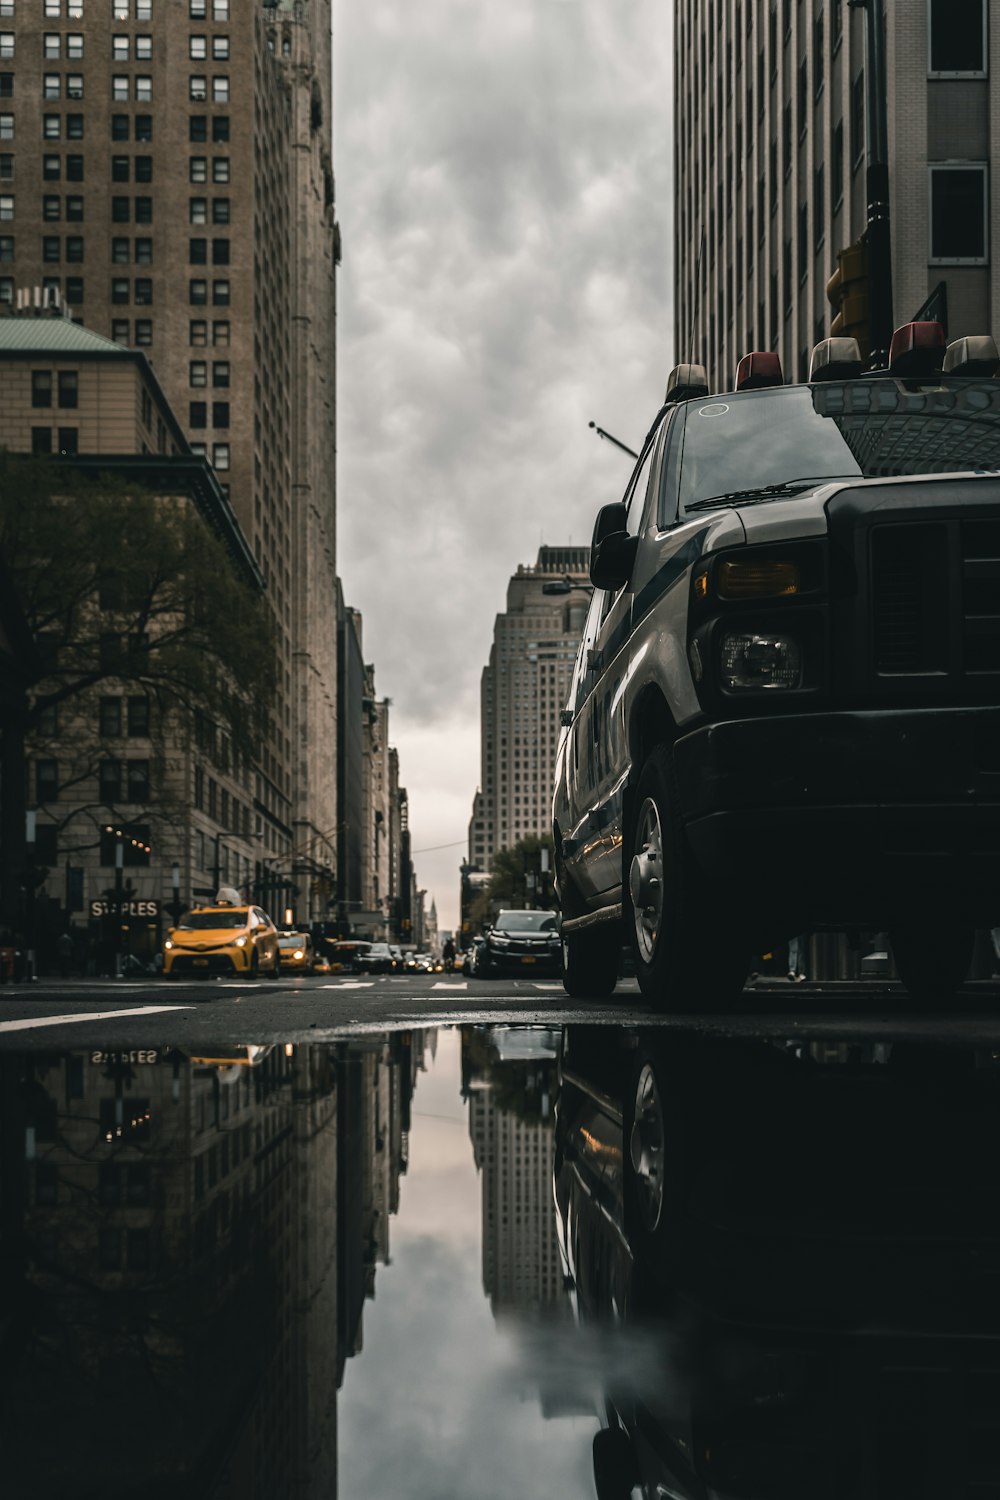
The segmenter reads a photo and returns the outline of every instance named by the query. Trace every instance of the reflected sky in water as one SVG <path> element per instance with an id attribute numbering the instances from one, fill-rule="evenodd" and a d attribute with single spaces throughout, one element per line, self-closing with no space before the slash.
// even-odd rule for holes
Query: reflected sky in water
<path id="1" fill-rule="evenodd" d="M 460 1038 L 456 1032 L 439 1033 L 437 1060 L 428 1076 L 421 1079 L 414 1110 L 409 1171 L 402 1185 L 399 1219 L 393 1226 L 391 1265 L 379 1273 L 374 1304 L 365 1311 L 364 1348 L 348 1366 L 339 1405 L 341 1493 L 346 1496 L 385 1495 L 432 1500 L 445 1496 L 543 1495 L 553 1500 L 576 1500 L 592 1491 L 590 1444 L 599 1422 L 585 1416 L 542 1418 L 537 1368 L 530 1363 L 533 1343 L 514 1322 L 498 1327 L 483 1289 L 481 1182 L 473 1159 L 468 1110 L 460 1097 Z"/>

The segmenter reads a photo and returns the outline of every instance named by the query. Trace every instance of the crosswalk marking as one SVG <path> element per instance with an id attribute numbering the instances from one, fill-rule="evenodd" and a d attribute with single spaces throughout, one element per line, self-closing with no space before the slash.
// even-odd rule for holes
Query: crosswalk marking
<path id="1" fill-rule="evenodd" d="M 432 989 L 438 991 L 468 992 L 468 983 L 465 981 L 438 981 L 433 984 Z"/>
<path id="2" fill-rule="evenodd" d="M 162 1005 L 151 1005 L 106 1011 L 37 1017 L 0 1023 L 0 1032 L 18 1031 L 60 1025 L 120 1018 L 196 1008 L 192 1006 Z"/>
<path id="3" fill-rule="evenodd" d="M 326 984 L 316 987 L 326 990 L 352 990 L 373 987 L 373 981 L 358 981 L 349 980 L 331 984 Z"/>

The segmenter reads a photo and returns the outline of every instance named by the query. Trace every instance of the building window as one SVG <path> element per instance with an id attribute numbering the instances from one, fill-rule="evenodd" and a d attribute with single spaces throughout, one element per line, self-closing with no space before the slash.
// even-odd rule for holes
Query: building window
<path id="1" fill-rule="evenodd" d="M 189 99 L 194 102 L 206 102 L 208 98 L 208 84 L 206 75 L 189 75 Z"/>
<path id="2" fill-rule="evenodd" d="M 111 300 L 114 305 L 122 305 L 127 304 L 130 300 L 130 284 L 128 279 L 120 278 L 116 278 L 112 280 L 111 289 Z"/>
<path id="3" fill-rule="evenodd" d="M 113 114 L 111 118 L 111 137 L 114 142 L 128 141 L 130 137 L 130 131 L 129 127 L 130 116 L 122 114 Z"/>
<path id="4" fill-rule="evenodd" d="M 229 79 L 228 75 L 214 75 L 212 81 L 212 99 L 213 103 L 229 103 Z"/>
<path id="5" fill-rule="evenodd" d="M 134 121 L 134 137 L 137 143 L 150 143 L 153 139 L 153 117 L 148 114 L 136 114 Z"/>
<path id="6" fill-rule="evenodd" d="M 58 196 L 52 195 L 44 195 L 42 202 L 42 206 L 43 210 L 42 214 L 43 220 L 49 222 L 57 221 L 61 218 L 62 201 Z"/>
<path id="7" fill-rule="evenodd" d="M 985 0 L 928 0 L 928 21 L 929 73 L 935 77 L 986 77 L 987 17 Z"/>
<path id="8" fill-rule="evenodd" d="M 32 372 L 32 397 L 31 404 L 33 408 L 52 408 L 52 391 L 53 387 L 52 372 L 47 370 L 37 370 Z"/>
<path id="9" fill-rule="evenodd" d="M 932 264 L 986 264 L 988 260 L 987 217 L 987 163 L 950 163 L 930 166 L 930 260 Z"/>
<path id="10" fill-rule="evenodd" d="M 189 240 L 189 263 L 199 265 L 203 265 L 207 263 L 207 241 L 203 238 L 193 238 Z"/>
<path id="11" fill-rule="evenodd" d="M 65 301 L 72 306 L 82 305 L 84 301 L 84 285 L 83 278 L 70 276 L 66 280 Z"/>
<path id="12" fill-rule="evenodd" d="M 203 198 L 193 198 L 189 200 L 189 222 L 193 225 L 205 225 L 207 222 L 207 199 Z"/>
<path id="13" fill-rule="evenodd" d="M 112 99 L 117 102 L 126 102 L 130 99 L 129 80 L 128 75 L 113 75 L 112 82 Z"/>
<path id="14" fill-rule="evenodd" d="M 104 805 L 112 805 L 121 800 L 122 778 L 122 762 L 116 758 L 108 758 L 101 761 L 99 765 L 99 801 Z"/>
<path id="15" fill-rule="evenodd" d="M 65 409 L 75 409 L 78 405 L 79 381 L 77 371 L 59 370 L 57 384 L 58 396 L 58 407 Z"/>
<path id="16" fill-rule="evenodd" d="M 215 116 L 212 120 L 212 140 L 216 143 L 224 143 L 230 141 L 230 120 L 228 116 Z"/>
<path id="17" fill-rule="evenodd" d="M 61 158 L 56 155 L 43 155 L 42 172 L 43 180 L 48 181 L 58 181 L 61 176 Z"/>
<path id="18" fill-rule="evenodd" d="M 54 759 L 45 758 L 36 761 L 36 800 L 40 803 L 45 803 L 58 798 L 58 762 Z"/>
<path id="19" fill-rule="evenodd" d="M 42 240 L 42 260 L 49 263 L 59 261 L 60 257 L 60 241 L 58 236 L 44 236 Z"/>
<path id="20" fill-rule="evenodd" d="M 199 388 L 207 386 L 207 361 L 189 361 L 189 384 L 193 387 Z"/>
<path id="21" fill-rule="evenodd" d="M 196 183 L 202 183 L 207 182 L 207 158 L 203 157 L 192 157 L 189 161 L 189 181 Z"/>
<path id="22" fill-rule="evenodd" d="M 230 324 L 228 320 L 214 320 L 212 327 L 212 340 L 213 346 L 220 347 L 224 346 L 228 347 L 230 343 Z"/>
<path id="23" fill-rule="evenodd" d="M 206 35 L 202 34 L 192 34 L 189 38 L 189 59 L 202 61 L 207 59 L 208 53 L 208 40 Z"/>
<path id="24" fill-rule="evenodd" d="M 213 265 L 228 265 L 230 262 L 230 243 L 229 239 L 214 239 L 212 242 L 212 261 Z"/>
<path id="25" fill-rule="evenodd" d="M 68 155 L 66 158 L 66 179 L 69 181 L 80 182 L 84 180 L 84 159 L 82 155 Z"/>
<path id="26" fill-rule="evenodd" d="M 54 114 L 46 114 L 43 118 L 43 138 L 47 140 L 59 139 L 61 135 L 61 116 Z"/>
<path id="27" fill-rule="evenodd" d="M 214 225 L 228 225 L 230 221 L 230 198 L 219 198 L 212 199 L 212 220 Z"/>
<path id="28" fill-rule="evenodd" d="M 151 265 L 153 257 L 153 242 L 151 238 L 145 237 L 140 237 L 135 239 L 135 260 L 136 264 L 145 265 Z"/>
<path id="29" fill-rule="evenodd" d="M 136 102 L 148 103 L 152 102 L 153 92 L 153 81 L 151 75 L 137 75 L 135 81 L 135 98 Z"/>
<path id="30" fill-rule="evenodd" d="M 212 11 L 212 19 L 217 23 L 225 23 L 229 21 L 230 17 L 230 9 L 229 0 L 213 0 Z"/>
<path id="31" fill-rule="evenodd" d="M 134 288 L 134 300 L 137 305 L 151 305 L 153 298 L 153 286 L 150 278 L 141 277 L 135 279 Z"/>
<path id="32" fill-rule="evenodd" d="M 129 198 L 124 196 L 117 196 L 112 198 L 111 209 L 111 218 L 114 223 L 128 223 L 130 218 L 131 207 Z"/>
<path id="33" fill-rule="evenodd" d="M 84 56 L 84 38 L 83 34 L 75 34 L 69 33 L 66 38 L 66 55 L 69 60 L 82 60 Z"/>
<path id="34" fill-rule="evenodd" d="M 130 37 L 124 33 L 112 36 L 112 57 L 114 62 L 130 62 Z"/>
<path id="35" fill-rule="evenodd" d="M 9 235 L 0 235 L 0 263 L 8 263 L 14 261 L 14 237 Z"/>
<path id="36" fill-rule="evenodd" d="M 213 285 L 212 300 L 214 305 L 228 306 L 230 303 L 230 282 L 227 280 L 214 280 Z"/>
<path id="37" fill-rule="evenodd" d="M 116 343 L 123 346 L 128 346 L 130 339 L 129 321 L 126 319 L 116 319 L 112 321 L 112 340 Z"/>
<path id="38" fill-rule="evenodd" d="M 149 767 L 149 760 L 128 760 L 127 765 L 127 775 L 126 800 L 131 803 L 144 803 L 148 801 L 150 792 Z"/>
<path id="39" fill-rule="evenodd" d="M 148 35 L 143 35 L 135 37 L 135 57 L 137 61 L 150 61 L 152 58 L 152 37 Z"/>
<path id="40" fill-rule="evenodd" d="M 50 455 L 52 450 L 52 438 L 51 427 L 32 427 L 31 431 L 32 447 L 32 454 L 36 456 Z"/>
<path id="41" fill-rule="evenodd" d="M 214 157 L 212 165 L 212 180 L 216 183 L 228 183 L 230 180 L 230 159 L 227 157 Z"/>
<path id="42" fill-rule="evenodd" d="M 130 158 L 126 156 L 113 156 L 111 162 L 111 181 L 116 182 L 128 182 L 130 178 Z"/>
<path id="43" fill-rule="evenodd" d="M 228 428 L 230 424 L 230 406 L 228 402 L 216 401 L 213 405 L 212 426 L 217 429 Z"/>
<path id="44" fill-rule="evenodd" d="M 78 452 L 78 428 L 61 428 L 57 429 L 57 441 L 58 451 L 61 456 L 76 456 Z"/>
<path id="45" fill-rule="evenodd" d="M 208 137 L 207 130 L 207 117 L 203 115 L 190 115 L 189 120 L 189 141 L 193 143 L 200 143 L 207 142 Z"/>
<path id="46" fill-rule="evenodd" d="M 84 240 L 82 236 L 75 235 L 66 237 L 65 248 L 65 257 L 67 261 L 78 263 L 84 261 Z"/>
<path id="47" fill-rule="evenodd" d="M 58 100 L 61 96 L 61 86 L 62 80 L 60 74 L 45 74 L 43 77 L 43 99 L 48 100 Z M 10 117 L 12 121 L 14 117 Z"/>
<path id="48" fill-rule="evenodd" d="M 212 383 L 215 388 L 229 388 L 230 384 L 230 365 L 229 361 L 214 361 L 212 367 Z"/>
<path id="49" fill-rule="evenodd" d="M 138 183 L 150 183 L 153 179 L 153 158 L 148 155 L 139 155 L 134 158 L 134 180 Z"/>
<path id="50" fill-rule="evenodd" d="M 214 468 L 219 471 L 225 471 L 229 469 L 230 465 L 230 445 L 227 443 L 217 443 L 213 445 L 213 453 L 212 460 Z"/>
<path id="51" fill-rule="evenodd" d="M 145 318 L 140 318 L 135 321 L 134 340 L 136 347 L 149 347 L 153 341 L 153 324 L 151 319 Z"/>
<path id="52" fill-rule="evenodd" d="M 144 695 L 139 696 L 130 696 L 127 701 L 127 732 L 129 737 L 136 738 L 143 738 L 148 737 L 150 730 L 150 710 L 149 699 Z"/>
<path id="53" fill-rule="evenodd" d="M 230 55 L 228 36 L 214 36 L 212 39 L 212 56 L 213 60 L 228 60 Z"/>
<path id="54" fill-rule="evenodd" d="M 84 79 L 82 74 L 68 74 L 66 81 L 66 94 L 68 99 L 77 100 L 82 100 L 84 97 Z"/>
<path id="55" fill-rule="evenodd" d="M 194 429 L 204 429 L 207 425 L 207 403 L 203 401 L 194 401 L 189 403 L 189 428 Z"/>
<path id="56" fill-rule="evenodd" d="M 191 320 L 189 323 L 189 343 L 193 346 L 203 346 L 207 345 L 207 322 L 204 320 Z"/>
<path id="57" fill-rule="evenodd" d="M 136 224 L 148 224 L 152 222 L 153 212 L 153 199 L 148 196 L 137 196 L 134 203 L 134 215 Z"/>
<path id="58" fill-rule="evenodd" d="M 84 137 L 84 116 L 80 113 L 71 113 L 66 115 L 66 137 L 70 140 L 82 140 Z"/>
<path id="59" fill-rule="evenodd" d="M 208 300 L 207 287 L 207 281 L 200 279 L 194 279 L 189 282 L 189 303 L 193 305 L 202 305 L 206 304 Z"/>
<path id="60" fill-rule="evenodd" d="M 65 214 L 67 222 L 82 222 L 84 218 L 84 201 L 81 195 L 69 195 L 65 201 Z"/>

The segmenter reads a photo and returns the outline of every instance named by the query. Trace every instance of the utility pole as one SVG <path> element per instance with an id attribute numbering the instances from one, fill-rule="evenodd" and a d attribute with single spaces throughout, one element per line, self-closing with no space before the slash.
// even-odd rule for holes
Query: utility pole
<path id="1" fill-rule="evenodd" d="M 866 181 L 867 211 L 868 293 L 870 340 L 869 366 L 875 369 L 887 367 L 894 324 L 893 314 L 887 108 L 887 85 L 884 0 L 847 0 L 851 8 L 862 7 L 866 13 L 866 139 L 867 161 Z"/>

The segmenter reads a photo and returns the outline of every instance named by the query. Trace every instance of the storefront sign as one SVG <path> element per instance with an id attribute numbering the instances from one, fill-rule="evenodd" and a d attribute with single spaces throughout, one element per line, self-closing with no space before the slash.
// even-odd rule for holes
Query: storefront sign
<path id="1" fill-rule="evenodd" d="M 154 919 L 160 916 L 160 902 L 157 898 L 147 900 L 130 900 L 121 902 L 121 915 L 132 917 L 141 917 Z M 103 899 L 95 899 L 90 901 L 90 917 L 97 918 L 111 914 L 117 914 L 117 903 Z"/>
<path id="2" fill-rule="evenodd" d="M 161 1058 L 161 1052 L 157 1049 L 134 1049 L 127 1051 L 94 1051 L 90 1056 L 90 1064 L 103 1066 L 130 1064 L 157 1064 Z"/>

